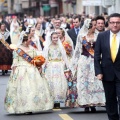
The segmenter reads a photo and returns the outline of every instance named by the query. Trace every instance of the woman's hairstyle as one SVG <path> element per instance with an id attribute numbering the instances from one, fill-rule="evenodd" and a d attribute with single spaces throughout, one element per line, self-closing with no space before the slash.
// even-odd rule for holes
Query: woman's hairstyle
<path id="1" fill-rule="evenodd" d="M 51 35 L 51 39 L 52 41 L 52 36 L 56 34 L 57 35 L 56 31 L 55 33 L 54 31 Z"/>
<path id="2" fill-rule="evenodd" d="M 35 29 L 39 23 L 40 25 L 42 24 L 38 22 L 35 26 Z"/>
<path id="3" fill-rule="evenodd" d="M 92 24 L 93 21 L 97 21 L 96 20 L 94 17 L 92 20 L 91 18 L 91 21 L 89 25 L 89 28 L 87 29 L 91 29 L 93 25 Z"/>
<path id="4" fill-rule="evenodd" d="M 58 30 L 61 30 L 62 34 L 62 36 L 65 36 L 65 32 L 62 28 L 58 28 Z"/>
<path id="5" fill-rule="evenodd" d="M 30 34 L 24 34 L 23 37 L 23 41 L 21 42 L 24 42 L 28 40 L 28 35 Z"/>
<path id="6" fill-rule="evenodd" d="M 1 30 L 1 26 L 4 25 L 5 25 L 6 28 L 6 24 L 4 23 L 0 23 L 0 28 Z"/>
<path id="7" fill-rule="evenodd" d="M 29 27 L 28 28 L 27 34 L 30 34 L 32 28 L 35 28 L 31 26 Z"/>

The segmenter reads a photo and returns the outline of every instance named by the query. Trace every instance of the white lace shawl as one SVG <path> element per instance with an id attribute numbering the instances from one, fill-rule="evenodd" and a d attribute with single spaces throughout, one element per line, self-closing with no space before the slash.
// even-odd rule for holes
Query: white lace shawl
<path id="1" fill-rule="evenodd" d="M 72 60 L 72 64 L 71 64 L 70 68 L 72 71 L 72 72 L 74 76 L 77 69 L 78 61 L 80 58 L 82 51 L 82 37 L 84 37 L 88 34 L 89 28 L 88 30 L 89 26 L 89 25 L 91 21 L 91 19 L 86 19 L 83 26 L 80 31 L 78 35 L 75 49 Z M 94 37 L 95 36 L 94 40 L 95 42 L 98 34 L 98 33 L 95 29 Z"/>
<path id="2" fill-rule="evenodd" d="M 51 39 L 51 33 L 49 33 L 46 38 L 46 39 L 43 51 L 43 55 L 46 59 L 47 62 L 48 60 L 48 54 L 49 48 L 52 42 Z M 61 41 L 58 39 L 58 45 L 60 48 L 61 54 L 62 52 L 62 57 L 68 69 L 69 69 L 69 66 L 67 57 L 66 52 L 63 46 Z"/>

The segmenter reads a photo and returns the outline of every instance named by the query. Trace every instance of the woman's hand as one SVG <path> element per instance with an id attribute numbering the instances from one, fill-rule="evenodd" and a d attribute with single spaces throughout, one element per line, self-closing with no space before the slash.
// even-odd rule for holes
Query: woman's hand
<path id="1" fill-rule="evenodd" d="M 42 72 L 42 67 L 38 67 L 38 70 L 41 74 Z"/>

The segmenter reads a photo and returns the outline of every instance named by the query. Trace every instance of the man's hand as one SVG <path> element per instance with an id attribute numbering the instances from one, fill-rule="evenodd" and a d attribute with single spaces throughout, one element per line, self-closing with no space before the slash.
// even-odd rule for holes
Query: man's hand
<path id="1" fill-rule="evenodd" d="M 102 80 L 103 76 L 103 74 L 98 74 L 97 77 L 97 79 Z"/>

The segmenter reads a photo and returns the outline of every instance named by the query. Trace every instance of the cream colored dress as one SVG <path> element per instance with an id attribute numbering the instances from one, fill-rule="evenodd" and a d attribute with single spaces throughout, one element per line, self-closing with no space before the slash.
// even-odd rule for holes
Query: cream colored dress
<path id="1" fill-rule="evenodd" d="M 26 61 L 20 56 L 15 52 L 14 55 L 14 59 L 12 67 L 16 66 L 16 68 L 14 74 L 12 70 L 10 77 L 10 78 L 8 82 L 6 93 L 5 102 L 5 108 L 7 112 L 12 113 L 18 113 L 35 112 L 48 110 L 53 108 L 53 101 L 52 96 L 50 93 L 48 85 L 46 79 L 43 79 L 40 74 L 37 68 L 31 64 Z M 35 50 L 33 49 L 31 49 L 25 53 L 29 54 L 33 59 L 33 57 L 37 56 L 37 54 Z"/>
<path id="2" fill-rule="evenodd" d="M 46 77 L 50 87 L 51 92 L 52 92 L 54 97 L 54 101 L 55 103 L 60 102 L 64 102 L 66 98 L 67 86 L 67 81 L 64 74 L 65 64 L 65 62 L 63 61 L 61 52 L 59 46 L 54 47 L 53 45 L 50 45 L 48 52 L 48 60 L 46 65 L 45 74 Z"/>

